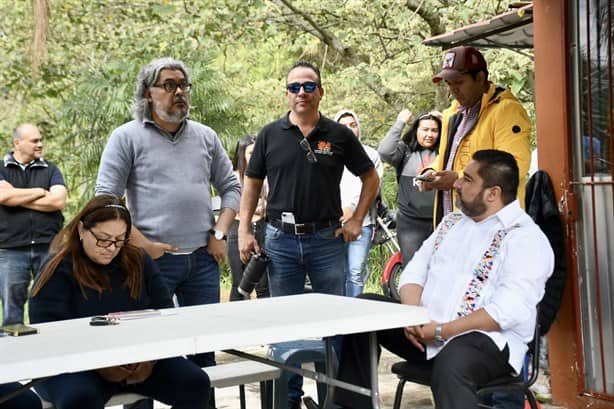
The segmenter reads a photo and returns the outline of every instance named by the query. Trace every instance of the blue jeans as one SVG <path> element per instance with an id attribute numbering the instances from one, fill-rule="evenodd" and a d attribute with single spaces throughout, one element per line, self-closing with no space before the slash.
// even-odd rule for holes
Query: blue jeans
<path id="1" fill-rule="evenodd" d="M 278 296 L 300 294 L 304 292 L 306 276 L 309 276 L 314 292 L 340 295 L 344 295 L 345 277 L 344 273 L 345 257 L 345 244 L 342 237 L 334 237 L 335 227 L 324 228 L 312 234 L 296 235 L 287 233 L 267 223 L 265 241 L 265 250 L 270 259 L 269 266 L 269 284 L 271 296 Z M 288 385 L 288 399 L 292 401 L 300 401 L 302 394 L 302 377 L 298 375 L 290 375 Z"/>
<path id="2" fill-rule="evenodd" d="M 267 223 L 265 241 L 266 252 L 270 259 L 269 268 L 269 284 L 271 296 L 278 296 L 300 294 L 304 292 L 306 276 L 309 276 L 314 292 L 340 295 L 344 294 L 345 277 L 344 273 L 345 257 L 345 244 L 342 237 L 334 237 L 335 228 L 331 227 L 323 229 L 311 234 L 297 235 L 286 233 Z"/>
<path id="3" fill-rule="evenodd" d="M 373 230 L 373 226 L 363 226 L 361 232 L 360 238 L 352 242 L 346 244 L 346 260 L 345 283 L 345 292 L 346 296 L 354 297 L 362 293 L 365 284 L 364 280 L 365 276 L 366 264 L 371 244 L 371 239 Z"/>
<path id="4" fill-rule="evenodd" d="M 171 294 L 176 295 L 179 306 L 187 306 L 216 303 L 220 302 L 220 273 L 219 266 L 215 260 L 207 251 L 206 247 L 202 247 L 187 255 L 176 255 L 166 254 L 155 260 L 161 272 L 161 276 L 165 282 Z M 214 352 L 190 356 L 189 358 L 201 367 L 215 365 Z"/>
<path id="5" fill-rule="evenodd" d="M 40 267 L 41 262 L 47 254 L 49 245 L 44 243 L 5 249 L 0 249 L 0 298 L 2 299 L 3 317 L 3 325 L 23 323 L 24 313 L 24 308 L 27 298 L 28 289 L 31 278 L 37 274 Z"/>

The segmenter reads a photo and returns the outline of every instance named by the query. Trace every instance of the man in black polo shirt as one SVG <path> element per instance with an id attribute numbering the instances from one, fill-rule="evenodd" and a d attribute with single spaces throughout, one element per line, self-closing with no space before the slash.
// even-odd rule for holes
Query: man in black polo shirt
<path id="1" fill-rule="evenodd" d="M 324 93 L 319 70 L 309 62 L 299 61 L 288 71 L 286 91 L 290 112 L 282 118 L 267 125 L 260 132 L 245 176 L 240 211 L 239 244 L 242 261 L 247 263 L 252 252 L 261 252 L 250 230 L 250 224 L 264 179 L 268 180 L 269 190 L 266 213 L 268 223 L 266 228 L 265 251 L 269 258 L 269 283 L 271 296 L 298 294 L 304 291 L 305 277 L 309 276 L 314 292 L 344 295 L 344 242 L 355 241 L 360 234 L 363 220 L 377 192 L 379 179 L 373 164 L 358 141 L 349 129 L 321 115 L 318 110 L 320 101 Z M 344 166 L 361 178 L 363 184 L 360 199 L 353 216 L 341 226 L 339 220 L 342 215 L 339 186 Z M 299 407 L 301 393 L 300 386 L 291 381 L 289 387 L 290 407 Z"/>
<path id="2" fill-rule="evenodd" d="M 66 203 L 66 190 L 63 176 L 55 165 L 42 158 L 42 138 L 37 127 L 31 124 L 21 124 L 13 133 L 13 151 L 7 154 L 0 162 L 0 294 L 3 310 L 3 325 L 19 323 L 23 323 L 23 312 L 31 276 L 37 273 L 41 260 L 47 253 L 49 244 L 63 225 L 63 217 L 61 211 Z"/>

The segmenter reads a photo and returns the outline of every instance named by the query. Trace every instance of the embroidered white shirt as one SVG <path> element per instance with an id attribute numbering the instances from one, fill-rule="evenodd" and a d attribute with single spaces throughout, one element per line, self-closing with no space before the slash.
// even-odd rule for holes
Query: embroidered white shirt
<path id="1" fill-rule="evenodd" d="M 545 235 L 515 200 L 490 217 L 478 223 L 465 215 L 450 228 L 435 251 L 437 232 L 443 224 L 426 240 L 405 268 L 400 279 L 399 287 L 408 284 L 417 284 L 423 288 L 421 304 L 426 307 L 432 320 L 443 323 L 456 319 L 463 300 L 463 296 L 484 253 L 488 248 L 496 232 L 518 224 L 517 228 L 511 229 L 504 239 L 499 252 L 494 259 L 492 271 L 480 294 L 476 309 L 483 308 L 500 325 L 501 331 L 483 332 L 493 340 L 501 351 L 507 343 L 509 350 L 509 364 L 520 373 L 527 348 L 526 344 L 532 340 L 536 317 L 536 306 L 543 297 L 546 281 L 553 271 L 554 259 L 551 247 Z M 427 344 L 427 359 L 433 358 L 443 348 Z"/>

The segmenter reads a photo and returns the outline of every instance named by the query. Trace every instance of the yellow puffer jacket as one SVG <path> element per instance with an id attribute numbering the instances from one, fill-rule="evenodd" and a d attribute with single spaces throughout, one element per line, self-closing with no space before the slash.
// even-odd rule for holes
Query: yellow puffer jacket
<path id="1" fill-rule="evenodd" d="M 527 180 L 531 157 L 530 150 L 530 142 L 531 126 L 529 118 L 524 108 L 508 89 L 489 82 L 488 92 L 483 95 L 478 119 L 473 129 L 463 138 L 456 152 L 452 169 L 462 176 L 462 171 L 470 161 L 474 152 L 485 149 L 497 149 L 511 153 L 515 158 L 518 164 L 520 177 L 518 193 L 519 202 L 524 208 L 525 187 Z M 445 162 L 449 156 L 449 143 L 453 138 L 455 129 L 459 122 L 457 114 L 459 107 L 458 101 L 454 101 L 452 105 L 443 112 L 443 120 L 440 145 L 438 157 L 429 167 L 435 170 L 444 170 Z M 438 223 L 441 217 L 438 213 L 438 205 L 441 201 L 442 192 L 438 192 L 435 201 L 435 218 Z M 453 200 L 456 201 L 456 193 L 453 189 Z M 452 129 L 449 125 L 457 123 Z"/>

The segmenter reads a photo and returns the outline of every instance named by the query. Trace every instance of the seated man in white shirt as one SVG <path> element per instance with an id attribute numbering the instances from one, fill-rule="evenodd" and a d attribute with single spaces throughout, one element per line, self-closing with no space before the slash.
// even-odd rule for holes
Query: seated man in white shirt
<path id="1" fill-rule="evenodd" d="M 543 296 L 546 281 L 553 270 L 553 252 L 545 235 L 520 206 L 516 196 L 519 178 L 517 163 L 511 154 L 497 150 L 483 150 L 475 153 L 454 187 L 458 193 L 457 205 L 461 210 L 445 217 L 436 230 L 423 244 L 403 271 L 399 285 L 402 304 L 426 306 L 432 321 L 428 324 L 378 332 L 378 344 L 410 362 L 424 364 L 431 372 L 431 388 L 437 409 L 459 409 L 476 408 L 478 404 L 477 389 L 498 377 L 520 372 L 528 343 L 532 340 L 536 317 L 536 306 Z M 367 334 L 356 334 L 344 337 L 339 372 L 340 380 L 367 387 L 370 383 Z M 344 407 L 359 409 L 371 407 L 370 398 L 338 388 L 335 393 L 335 402 Z M 368 298 L 393 301 L 385 297 L 374 295 Z"/>

